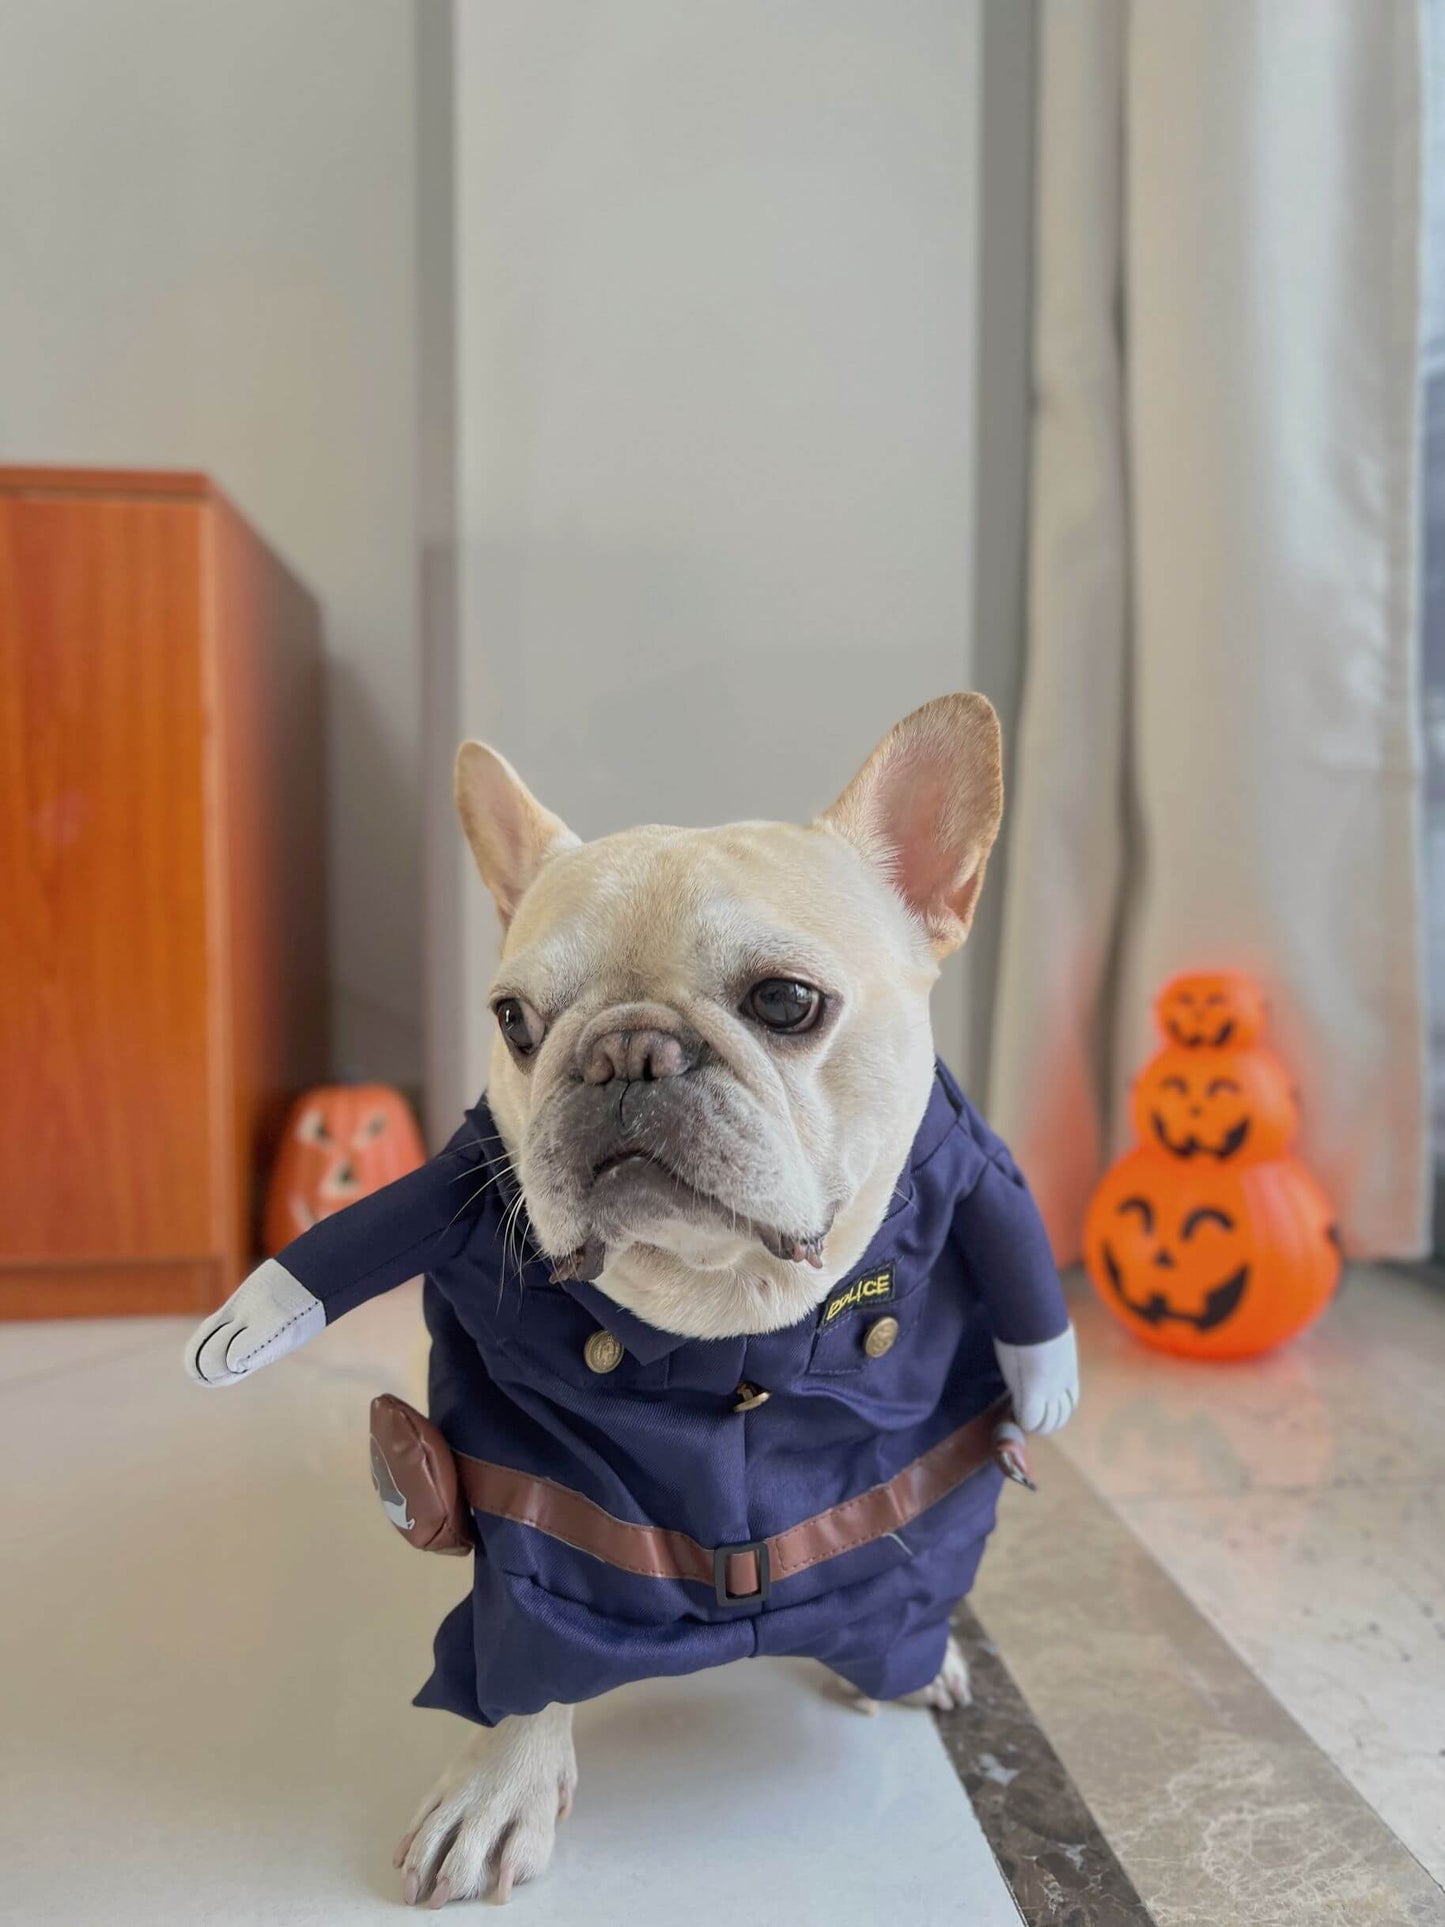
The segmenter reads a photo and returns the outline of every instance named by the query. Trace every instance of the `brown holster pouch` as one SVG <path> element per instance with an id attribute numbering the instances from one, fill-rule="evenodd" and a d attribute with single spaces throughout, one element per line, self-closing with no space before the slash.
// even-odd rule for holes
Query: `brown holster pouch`
<path id="1" fill-rule="evenodd" d="M 426 1551 L 462 1554 L 473 1551 L 474 1539 L 470 1510 L 460 1484 L 456 1457 L 439 1429 L 429 1419 L 400 1398 L 387 1394 L 377 1396 L 371 1403 L 370 1450 L 372 1480 L 389 1519 L 407 1543 Z"/>

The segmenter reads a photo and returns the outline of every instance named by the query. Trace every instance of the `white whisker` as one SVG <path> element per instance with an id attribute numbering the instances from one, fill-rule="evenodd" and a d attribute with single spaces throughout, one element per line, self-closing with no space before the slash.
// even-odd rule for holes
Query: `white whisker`
<path id="1" fill-rule="evenodd" d="M 494 1172 L 489 1178 L 460 1205 L 448 1223 L 447 1229 L 482 1196 L 492 1186 L 500 1182 L 509 1176 L 515 1178 L 517 1173 L 508 1158 L 502 1170 Z"/>

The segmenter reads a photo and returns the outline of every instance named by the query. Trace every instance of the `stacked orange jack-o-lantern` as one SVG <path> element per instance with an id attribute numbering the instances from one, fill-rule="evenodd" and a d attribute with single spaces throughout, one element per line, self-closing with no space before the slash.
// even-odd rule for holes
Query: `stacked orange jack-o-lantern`
<path id="1" fill-rule="evenodd" d="M 1132 1117 L 1140 1144 L 1110 1169 L 1093 1197 L 1085 1224 L 1085 1261 L 1103 1303 L 1136 1335 L 1156 1348 L 1196 1357 L 1238 1358 L 1264 1351 L 1303 1329 L 1323 1310 L 1337 1282 L 1341 1258 L 1329 1203 L 1292 1148 L 1298 1122 L 1295 1094 L 1285 1067 L 1260 1041 L 1265 1007 L 1257 985 L 1236 972 L 1179 976 L 1165 987 L 1154 1007 L 1166 1045 L 1141 1073 L 1133 1088 Z"/>

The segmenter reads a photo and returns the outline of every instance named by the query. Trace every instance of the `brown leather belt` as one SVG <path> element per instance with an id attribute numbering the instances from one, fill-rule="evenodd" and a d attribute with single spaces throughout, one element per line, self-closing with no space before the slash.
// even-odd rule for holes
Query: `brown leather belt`
<path id="1" fill-rule="evenodd" d="M 1006 1397 L 975 1417 L 888 1480 L 768 1538 L 709 1550 L 684 1532 L 621 1521 L 578 1492 L 549 1480 L 456 1452 L 455 1457 L 467 1501 L 474 1509 L 537 1529 L 620 1570 L 648 1578 L 694 1581 L 714 1588 L 720 1604 L 759 1610 L 772 1584 L 904 1528 L 992 1460 L 994 1429 L 1009 1411 Z"/>

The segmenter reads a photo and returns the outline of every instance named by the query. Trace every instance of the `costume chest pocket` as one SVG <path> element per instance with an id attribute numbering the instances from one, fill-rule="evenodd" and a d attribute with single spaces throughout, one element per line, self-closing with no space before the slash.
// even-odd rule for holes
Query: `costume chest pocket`
<path id="1" fill-rule="evenodd" d="M 842 1376 L 878 1369 L 905 1337 L 909 1322 L 907 1295 L 899 1293 L 896 1263 L 890 1261 L 869 1268 L 839 1283 L 822 1308 L 809 1359 L 809 1373 L 821 1376 Z"/>

